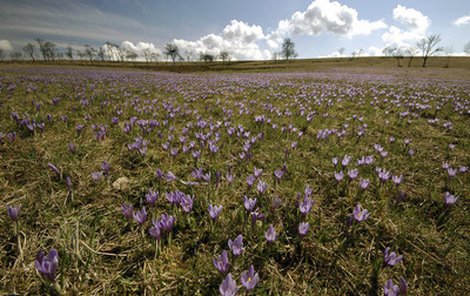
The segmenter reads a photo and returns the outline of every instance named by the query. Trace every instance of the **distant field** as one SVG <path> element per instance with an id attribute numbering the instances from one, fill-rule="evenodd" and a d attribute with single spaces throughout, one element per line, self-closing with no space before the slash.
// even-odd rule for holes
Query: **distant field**
<path id="1" fill-rule="evenodd" d="M 0 277 L 0 294 L 127 295 L 214 295 L 237 291 L 239 295 L 382 295 L 390 289 L 407 289 L 409 295 L 463 295 L 469 290 L 470 102 L 470 58 L 451 58 L 447 69 L 445 58 L 432 58 L 427 68 L 420 67 L 421 59 L 416 57 L 411 68 L 397 66 L 393 58 L 315 59 L 286 62 L 243 62 L 203 64 L 60 64 L 0 63 Z M 49 258 L 36 257 L 42 249 Z"/>

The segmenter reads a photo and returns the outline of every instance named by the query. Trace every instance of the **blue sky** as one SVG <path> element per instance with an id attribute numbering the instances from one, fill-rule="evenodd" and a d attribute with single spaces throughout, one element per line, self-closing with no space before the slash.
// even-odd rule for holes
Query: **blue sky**
<path id="1" fill-rule="evenodd" d="M 340 0 L 336 1 L 322 0 L 231 0 L 200 0 L 196 1 L 170 0 L 147 1 L 141 0 L 109 0 L 105 1 L 75 0 L 0 0 L 0 48 L 7 50 L 20 50 L 23 45 L 37 38 L 53 41 L 61 47 L 71 46 L 78 50 L 86 43 L 97 47 L 109 41 L 138 52 L 146 48 L 159 53 L 167 42 L 175 42 L 184 53 L 195 56 L 202 52 L 216 54 L 223 50 L 229 51 L 235 59 L 269 59 L 273 52 L 279 51 L 279 46 L 284 38 L 288 37 L 294 40 L 299 57 L 312 57 L 338 55 L 338 48 L 345 48 L 345 54 L 362 49 L 366 55 L 375 55 L 388 45 L 411 46 L 424 36 L 431 34 L 440 34 L 442 38 L 441 46 L 452 47 L 453 53 L 462 53 L 464 44 L 470 41 L 470 1 L 458 0 L 422 0 L 394 1 Z"/>

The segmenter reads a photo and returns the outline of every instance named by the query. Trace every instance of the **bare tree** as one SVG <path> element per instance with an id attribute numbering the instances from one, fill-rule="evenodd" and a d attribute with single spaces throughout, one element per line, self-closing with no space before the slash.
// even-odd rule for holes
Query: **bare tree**
<path id="1" fill-rule="evenodd" d="M 144 48 L 142 51 L 142 53 L 146 62 L 149 63 L 151 59 L 152 50 L 149 48 Z"/>
<path id="2" fill-rule="evenodd" d="M 68 59 L 72 61 L 73 61 L 73 48 L 72 50 L 71 46 L 68 46 L 66 49 L 66 50 L 65 54 Z"/>
<path id="3" fill-rule="evenodd" d="M 279 52 L 273 52 L 272 55 L 272 59 L 274 62 L 275 63 L 278 61 L 281 55 L 281 53 Z"/>
<path id="4" fill-rule="evenodd" d="M 39 48 L 43 57 L 44 61 L 55 61 L 55 58 L 57 54 L 57 48 L 55 43 L 49 41 L 45 41 L 37 37 L 36 41 L 38 42 Z"/>
<path id="5" fill-rule="evenodd" d="M 409 57 L 408 63 L 408 67 L 411 67 L 412 62 L 414 58 L 418 53 L 418 49 L 412 46 L 408 47 L 407 47 L 404 52 L 407 57 Z"/>
<path id="6" fill-rule="evenodd" d="M 51 60 L 54 62 L 58 52 L 57 53 L 57 48 L 55 43 L 49 41 L 45 41 L 43 47 L 44 45 L 45 51 L 46 49 L 47 60 Z"/>
<path id="7" fill-rule="evenodd" d="M 39 38 L 36 39 L 36 40 L 39 46 L 40 51 L 43 57 L 43 60 L 46 61 L 47 61 L 47 52 L 44 46 L 45 41 Z"/>
<path id="8" fill-rule="evenodd" d="M 445 64 L 444 68 L 449 68 L 450 58 L 451 54 L 452 56 L 453 51 L 454 51 L 452 46 L 448 46 L 450 47 L 445 47 L 444 50 L 445 54 L 447 58 L 446 61 L 446 66 Z"/>
<path id="9" fill-rule="evenodd" d="M 221 53 L 220 51 L 219 57 L 222 59 L 223 63 L 228 62 L 226 61 L 230 61 L 230 53 L 227 51 L 222 51 Z"/>
<path id="10" fill-rule="evenodd" d="M 172 43 L 168 43 L 167 45 L 166 43 L 164 50 L 164 54 L 172 59 L 174 65 L 176 63 L 176 59 L 181 57 L 180 52 L 179 54 L 179 49 L 176 44 Z"/>
<path id="11" fill-rule="evenodd" d="M 361 48 L 352 52 L 352 59 L 354 59 L 354 58 L 362 56 L 364 54 L 364 50 Z"/>
<path id="12" fill-rule="evenodd" d="M 194 54 L 193 52 L 189 50 L 185 50 L 183 53 L 183 55 L 188 63 L 192 61 L 194 58 Z"/>
<path id="13" fill-rule="evenodd" d="M 437 45 L 441 40 L 440 36 L 437 34 L 433 35 L 431 35 L 426 37 L 422 39 L 417 43 L 417 47 L 421 50 L 423 58 L 423 62 L 422 67 L 425 67 L 427 62 L 428 58 L 436 53 L 445 50 L 441 47 L 437 47 Z"/>
<path id="14" fill-rule="evenodd" d="M 199 58 L 200 60 L 206 62 L 204 63 L 209 63 L 214 61 L 215 58 L 214 55 L 206 53 L 201 53 Z"/>
<path id="15" fill-rule="evenodd" d="M 341 56 L 343 56 L 344 52 L 345 52 L 345 48 L 343 47 L 338 50 L 338 51 Z"/>
<path id="16" fill-rule="evenodd" d="M 137 60 L 138 54 L 136 52 L 129 49 L 128 51 L 127 49 L 126 58 L 127 60 L 131 60 L 131 61 L 135 62 L 136 58 Z"/>
<path id="17" fill-rule="evenodd" d="M 83 51 L 77 50 L 77 54 L 79 58 L 79 60 L 83 60 L 86 56 L 86 55 Z"/>
<path id="18" fill-rule="evenodd" d="M 295 45 L 293 41 L 292 42 L 290 38 L 285 38 L 282 45 L 281 54 L 287 61 L 290 59 L 294 58 L 298 55 L 297 54 L 295 50 Z"/>
<path id="19" fill-rule="evenodd" d="M 86 44 L 84 46 L 85 48 L 84 53 L 87 58 L 88 56 L 89 61 L 92 63 L 97 53 L 97 50 L 90 45 Z"/>
<path id="20" fill-rule="evenodd" d="M 104 47 L 99 47 L 98 51 L 97 52 L 97 56 L 102 62 L 105 61 L 106 55 L 106 53 L 104 49 L 102 48 Z"/>
<path id="21" fill-rule="evenodd" d="M 27 43 L 22 49 L 25 54 L 31 58 L 34 63 L 35 61 L 35 45 L 31 43 Z"/>
<path id="22" fill-rule="evenodd" d="M 159 60 L 160 56 L 160 54 L 156 52 L 152 52 L 150 56 L 151 61 L 153 61 L 157 62 Z"/>
<path id="23" fill-rule="evenodd" d="M 397 61 L 397 67 L 402 67 L 400 61 L 400 60 L 404 58 L 404 49 L 402 48 L 390 46 L 387 47 L 383 49 L 383 54 L 386 56 L 390 56 L 394 57 Z"/>
<path id="24" fill-rule="evenodd" d="M 464 52 L 468 55 L 470 55 L 470 42 L 467 42 L 464 46 Z"/>

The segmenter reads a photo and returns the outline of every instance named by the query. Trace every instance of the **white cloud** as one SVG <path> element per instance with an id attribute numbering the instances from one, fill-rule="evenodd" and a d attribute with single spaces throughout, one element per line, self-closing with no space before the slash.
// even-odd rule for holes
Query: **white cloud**
<path id="1" fill-rule="evenodd" d="M 0 49 L 7 51 L 13 51 L 13 48 L 10 42 L 8 41 L 10 40 L 0 40 Z"/>
<path id="2" fill-rule="evenodd" d="M 402 29 L 396 26 L 390 26 L 388 31 L 382 35 L 382 39 L 386 44 L 391 45 L 407 45 L 407 42 L 413 42 L 418 40 L 426 36 L 426 32 L 429 27 L 431 23 L 428 17 L 424 15 L 419 11 L 412 8 L 408 8 L 404 6 L 398 5 L 393 11 L 393 19 L 405 27 Z"/>
<path id="3" fill-rule="evenodd" d="M 358 19 L 358 12 L 354 9 L 335 1 L 331 2 L 328 0 L 314 0 L 308 7 L 306 11 L 300 12 L 298 11 L 293 14 L 290 19 L 282 20 L 279 22 L 277 30 L 272 33 L 269 37 L 270 40 L 280 43 L 284 37 L 291 35 L 317 35 L 326 32 L 330 32 L 339 35 L 343 35 L 350 38 L 356 35 L 370 35 L 374 30 L 383 29 L 388 26 L 381 20 L 372 22 L 365 20 Z M 276 43 L 270 42 L 269 45 L 274 48 Z"/>
<path id="4" fill-rule="evenodd" d="M 457 26 L 461 26 L 470 24 L 470 15 L 466 15 L 464 16 L 463 16 L 457 19 L 452 23 Z"/>
<path id="5" fill-rule="evenodd" d="M 220 35 L 214 34 L 210 34 L 203 37 L 196 41 L 189 41 L 180 39 L 176 39 L 173 41 L 179 48 L 182 54 L 191 54 L 195 59 L 200 53 L 218 56 L 223 51 L 229 52 L 232 58 L 245 60 L 248 59 L 254 59 L 258 60 L 262 59 L 266 59 L 270 57 L 270 53 L 260 48 L 257 42 L 264 40 L 265 36 L 261 27 L 256 25 L 249 25 L 241 21 L 233 20 L 225 27 Z"/>

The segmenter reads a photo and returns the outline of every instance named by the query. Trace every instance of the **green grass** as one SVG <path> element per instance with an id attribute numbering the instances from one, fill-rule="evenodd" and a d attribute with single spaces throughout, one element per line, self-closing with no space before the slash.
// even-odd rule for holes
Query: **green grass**
<path id="1" fill-rule="evenodd" d="M 64 295 L 123 294 L 216 295 L 223 278 L 213 266 L 212 259 L 228 248 L 227 241 L 243 234 L 245 251 L 236 259 L 230 254 L 231 272 L 243 294 L 239 275 L 252 264 L 261 277 L 253 295 L 381 295 L 387 279 L 392 278 L 396 284 L 401 276 L 408 281 L 410 295 L 460 295 L 469 290 L 469 211 L 470 175 L 468 171 L 450 179 L 441 165 L 446 162 L 452 167 L 470 166 L 470 84 L 466 59 L 455 68 L 441 69 L 439 58 L 429 60 L 430 68 L 395 68 L 393 59 L 376 59 L 295 61 L 291 63 L 234 62 L 229 65 L 158 66 L 128 65 L 133 70 L 103 67 L 7 65 L 0 68 L 0 167 L 0 293 L 39 294 L 55 293 L 50 283 L 35 270 L 34 261 L 38 251 L 56 248 L 59 252 L 59 268 L 56 282 Z M 155 243 L 148 233 L 151 218 L 158 218 L 163 212 L 176 216 L 176 225 L 171 235 L 163 235 L 160 254 L 155 253 Z M 195 197 L 192 211 L 188 214 L 166 202 L 165 192 L 180 190 Z M 136 210 L 145 205 L 150 216 L 141 230 L 134 221 L 127 221 L 121 213 L 121 203 L 131 203 Z M 310 213 L 302 218 L 297 205 L 297 192 L 303 193 L 306 185 L 312 187 L 315 203 Z M 260 193 L 246 185 L 246 178 L 255 167 L 263 169 L 262 180 L 269 184 L 267 192 Z M 257 199 L 259 209 L 266 217 L 252 225 L 243 206 L 244 195 Z M 132 116 L 160 122 L 154 130 L 143 133 L 137 123 L 127 135 L 122 130 Z M 29 131 L 11 118 L 11 111 L 45 124 L 45 133 Z M 188 123 L 193 124 L 186 136 L 202 152 L 199 160 L 184 152 L 179 137 Z M 404 182 L 397 187 L 390 181 L 381 185 L 374 170 L 381 166 L 395 175 L 404 175 Z M 338 184 L 333 174 L 342 169 L 333 167 L 331 158 L 352 155 L 352 161 L 344 171 L 345 179 Z M 211 180 L 194 186 L 185 185 L 195 167 L 211 173 Z M 358 201 L 371 213 L 367 220 L 349 225 L 349 217 Z M 387 246 L 405 258 L 394 267 L 383 267 L 383 251 Z M 359 189 L 358 180 L 347 181 L 347 168 L 359 168 L 359 178 L 369 178 L 372 184 L 364 192 Z M 219 132 L 218 153 L 211 153 L 206 145 L 200 147 L 196 134 L 201 132 L 213 140 Z M 127 148 L 138 135 L 150 141 L 145 157 Z M 251 134 L 246 138 L 229 135 L 224 124 L 229 121 L 235 130 L 240 123 Z M 110 163 L 112 171 L 97 182 L 92 180 L 91 173 L 99 170 L 104 159 Z M 6 205 L 21 205 L 17 232 L 6 210 Z M 244 142 L 258 135 L 259 139 L 251 146 L 252 159 L 240 159 Z M 171 183 L 155 177 L 156 168 L 174 173 L 179 179 Z M 155 207 L 146 206 L 145 195 L 150 188 L 161 193 Z M 222 213 L 214 223 L 206 211 L 209 204 L 223 205 Z M 270 224 L 274 225 L 279 237 L 272 245 L 267 243 L 263 235 Z M 330 135 L 327 139 L 317 139 L 317 133 L 325 129 L 345 130 L 345 136 Z M 104 141 L 96 141 L 92 124 L 108 126 Z M 446 208 L 442 199 L 446 190 L 459 198 L 455 205 Z M 300 239 L 297 228 L 299 221 L 309 221 L 310 229 L 306 237 Z M 375 160 L 371 166 L 357 166 L 356 160 L 371 154 Z M 180 151 L 174 158 L 161 147 L 167 141 Z M 276 182 L 272 172 L 285 166 L 287 170 L 281 181 Z M 120 177 L 128 178 L 128 184 L 119 190 L 112 184 Z M 389 154 L 382 159 L 374 149 L 374 144 L 380 144 Z M 54 163 L 62 173 L 58 177 L 48 168 L 47 163 Z M 192 74 L 153 73 L 162 67 L 169 71 L 188 72 Z M 272 122 L 256 122 L 255 117 L 263 114 Z M 72 179 L 72 192 L 68 191 L 65 182 L 67 175 Z M 10 143 L 6 133 L 17 132 L 17 139 Z M 231 184 L 224 178 L 229 171 L 236 176 Z M 77 123 L 86 125 L 81 135 L 75 131 Z M 363 124 L 368 124 L 361 138 L 356 133 Z M 69 142 L 78 146 L 75 154 L 68 151 Z M 198 128 L 197 119 L 205 120 L 207 127 Z M 271 202 L 280 198 L 281 204 L 274 209 Z M 111 124 L 111 117 L 119 117 L 119 124 Z M 452 122 L 452 129 L 445 129 L 444 122 Z M 221 172 L 220 181 L 215 183 L 216 172 Z M 55 97 L 61 101 L 56 105 L 50 103 Z M 305 118 L 308 113 L 314 114 L 310 122 Z M 404 196 L 403 202 L 397 199 L 401 191 Z"/>

